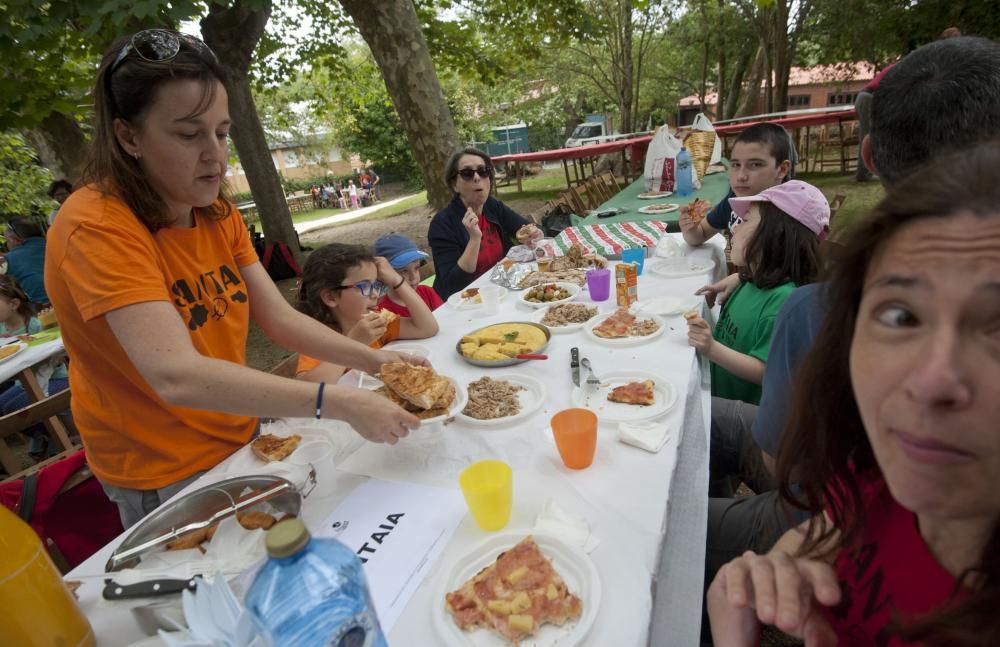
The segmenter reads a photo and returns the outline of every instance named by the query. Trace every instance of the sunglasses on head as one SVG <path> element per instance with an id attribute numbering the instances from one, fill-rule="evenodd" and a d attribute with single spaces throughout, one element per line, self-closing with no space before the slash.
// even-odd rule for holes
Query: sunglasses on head
<path id="1" fill-rule="evenodd" d="M 491 177 L 492 173 L 492 168 L 487 166 L 482 166 L 472 169 L 468 168 L 457 171 L 458 176 L 467 181 L 472 181 L 474 177 L 477 173 L 482 179 L 487 179 Z"/>
<path id="2" fill-rule="evenodd" d="M 388 293 L 388 286 L 379 280 L 371 281 L 364 280 L 354 284 L 337 286 L 330 289 L 341 290 L 353 288 L 357 288 L 363 297 L 369 298 L 373 295 L 380 298 Z"/>
<path id="3" fill-rule="evenodd" d="M 109 70 L 107 77 L 111 76 L 133 51 L 142 59 L 148 62 L 164 62 L 169 61 L 176 57 L 180 51 L 183 42 L 188 44 L 201 53 L 207 53 L 215 60 L 214 52 L 202 41 L 198 38 L 170 30 L 160 29 L 149 29 L 138 32 L 132 36 L 130 40 L 121 50 Z"/>

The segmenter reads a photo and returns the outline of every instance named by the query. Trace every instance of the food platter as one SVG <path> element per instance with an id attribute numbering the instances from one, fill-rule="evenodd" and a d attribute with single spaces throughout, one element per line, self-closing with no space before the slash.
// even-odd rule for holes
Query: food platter
<path id="1" fill-rule="evenodd" d="M 639 212 L 645 214 L 664 214 L 676 211 L 679 207 L 679 205 L 675 203 L 664 203 L 662 204 L 654 204 L 645 206 L 638 209 Z"/>
<path id="2" fill-rule="evenodd" d="M 599 316 L 590 320 L 583 328 L 585 334 L 590 340 L 613 346 L 630 346 L 641 345 L 653 340 L 664 334 L 666 327 L 665 321 L 657 315 L 644 313 L 636 314 L 638 320 L 651 320 L 659 326 L 657 330 L 650 334 L 642 336 L 634 335 L 619 337 L 602 337 L 594 333 L 594 328 L 598 327 L 606 318 L 611 316 L 615 313 L 600 313 L 607 316 Z"/>
<path id="3" fill-rule="evenodd" d="M 547 393 L 544 383 L 534 378 L 523 374 L 507 373 L 489 377 L 494 380 L 503 381 L 522 387 L 522 391 L 518 392 L 518 398 L 520 406 L 519 412 L 514 415 L 491 419 L 481 419 L 472 417 L 462 413 L 458 414 L 457 419 L 470 426 L 485 427 L 508 425 L 532 415 L 546 401 Z"/>
<path id="4" fill-rule="evenodd" d="M 568 589 L 580 597 L 583 605 L 581 618 L 560 626 L 543 624 L 534 636 L 521 641 L 522 647 L 541 647 L 582 645 L 600 610 L 602 591 L 600 576 L 591 558 L 581 549 L 553 536 L 525 531 L 504 531 L 492 535 L 469 551 L 450 561 L 445 561 L 434 592 L 433 623 L 442 640 L 440 644 L 473 647 L 508 647 L 512 644 L 489 630 L 482 629 L 466 632 L 460 629 L 447 609 L 445 601 L 446 594 L 456 589 L 484 568 L 493 564 L 499 554 L 513 547 L 528 534 L 532 535 L 539 548 L 565 582 Z"/>
<path id="5" fill-rule="evenodd" d="M 0 358 L 0 363 L 7 361 L 19 354 L 27 348 L 28 348 L 28 344 L 22 341 L 11 343 L 0 347 L 0 352 L 5 353 L 10 353 Z M 11 352 L 12 351 L 7 350 L 9 348 L 17 348 Z"/>
<path id="6" fill-rule="evenodd" d="M 462 353 L 462 339 L 478 335 L 488 329 L 501 326 L 521 325 L 536 328 L 544 335 L 544 342 L 538 347 L 531 350 L 531 354 L 539 354 L 544 352 L 551 339 L 551 332 L 548 327 L 535 322 L 515 321 L 481 327 L 466 334 L 456 342 L 456 352 L 467 362 L 475 366 L 488 367 L 501 367 L 515 365 L 528 360 L 511 357 L 504 359 L 474 359 Z"/>
<path id="7" fill-rule="evenodd" d="M 638 194 L 636 198 L 644 200 L 659 199 L 668 197 L 673 194 L 671 191 L 662 191 L 658 192 L 643 192 Z"/>
<path id="8" fill-rule="evenodd" d="M 571 323 L 564 325 L 556 325 L 544 324 L 542 321 L 552 307 L 565 304 L 555 304 L 540 308 L 531 317 L 532 320 L 547 327 L 553 334 L 565 334 L 575 332 L 581 330 L 586 323 L 602 314 L 599 307 L 595 304 L 581 303 L 578 305 L 596 309 L 597 311 L 587 322 Z"/>
<path id="9" fill-rule="evenodd" d="M 552 282 L 550 283 L 542 283 L 520 293 L 518 296 L 520 302 L 532 308 L 544 308 L 544 307 L 571 301 L 581 292 L 582 287 L 574 283 L 566 282 Z M 554 286 L 558 289 L 565 290 L 569 296 L 565 298 L 551 301 L 531 301 L 528 298 L 536 288 L 545 288 L 549 286 Z"/>
<path id="10" fill-rule="evenodd" d="M 574 389 L 571 396 L 574 406 L 586 408 L 596 413 L 599 419 L 610 422 L 633 422 L 654 419 L 668 412 L 676 403 L 677 393 L 672 384 L 666 379 L 656 374 L 633 370 L 620 370 L 600 373 L 596 376 L 604 383 L 600 386 L 594 387 L 584 383 Z M 632 382 L 640 382 L 651 379 L 654 383 L 653 391 L 655 400 L 654 404 L 646 406 L 613 402 L 607 399 L 608 394 L 616 387 Z"/>

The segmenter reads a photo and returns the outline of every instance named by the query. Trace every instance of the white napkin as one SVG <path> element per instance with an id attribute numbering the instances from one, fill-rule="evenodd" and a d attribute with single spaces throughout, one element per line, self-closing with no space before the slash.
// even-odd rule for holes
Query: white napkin
<path id="1" fill-rule="evenodd" d="M 682 250 L 673 237 L 668 235 L 669 236 L 663 236 L 658 242 L 655 251 L 655 256 L 667 258 L 679 256 L 683 254 Z"/>
<path id="2" fill-rule="evenodd" d="M 589 525 L 584 517 L 568 512 L 556 503 L 552 498 L 545 503 L 536 520 L 534 531 L 556 537 L 581 548 L 588 553 L 592 552 L 600 543 L 599 539 L 591 534 Z"/>
<path id="3" fill-rule="evenodd" d="M 262 644 L 262 639 L 258 638 L 256 629 L 245 609 L 240 603 L 230 588 L 224 577 L 217 575 L 212 579 L 200 582 L 195 593 L 186 590 L 181 594 L 185 618 L 190 630 L 179 633 L 160 631 L 159 635 L 169 647 L 249 647 Z"/>
<path id="4" fill-rule="evenodd" d="M 667 421 L 658 421 L 656 422 L 626 423 L 619 423 L 619 440 L 624 443 L 632 445 L 653 453 L 659 452 L 671 436 L 672 430 Z"/>

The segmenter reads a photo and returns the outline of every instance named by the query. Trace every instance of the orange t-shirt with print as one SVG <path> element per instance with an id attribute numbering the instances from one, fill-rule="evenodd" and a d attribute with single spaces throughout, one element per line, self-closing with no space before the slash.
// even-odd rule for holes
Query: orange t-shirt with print
<path id="1" fill-rule="evenodd" d="M 155 490 L 212 467 L 250 440 L 257 418 L 175 406 L 165 403 L 140 375 L 113 334 L 104 315 L 121 307 L 146 302 L 165 301 L 173 304 L 197 351 L 209 357 L 244 365 L 250 314 L 248 292 L 239 269 L 259 261 L 236 208 L 223 221 L 211 221 L 196 210 L 194 228 L 164 228 L 152 234 L 121 200 L 86 186 L 72 195 L 60 209 L 60 217 L 48 232 L 45 270 L 46 288 L 59 319 L 69 363 L 73 415 L 85 446 L 90 467 L 102 481 L 118 487 Z M 151 334 L 148 343 L 157 343 Z"/>
<path id="2" fill-rule="evenodd" d="M 399 339 L 400 331 L 400 319 L 396 318 L 388 325 L 385 333 L 379 338 L 372 341 L 369 345 L 371 348 L 378 349 L 391 342 Z M 296 371 L 297 376 L 312 370 L 319 366 L 324 361 L 299 353 Z"/>

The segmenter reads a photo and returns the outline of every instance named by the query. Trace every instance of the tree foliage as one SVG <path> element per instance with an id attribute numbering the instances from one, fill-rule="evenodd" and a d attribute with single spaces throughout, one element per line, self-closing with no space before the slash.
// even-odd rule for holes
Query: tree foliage
<path id="1" fill-rule="evenodd" d="M 3 171 L 0 176 L 0 216 L 21 216 L 45 214 L 56 205 L 47 195 L 47 189 L 53 178 L 50 172 L 39 164 L 32 150 L 20 135 L 13 131 L 0 132 L 0 167 Z"/>

